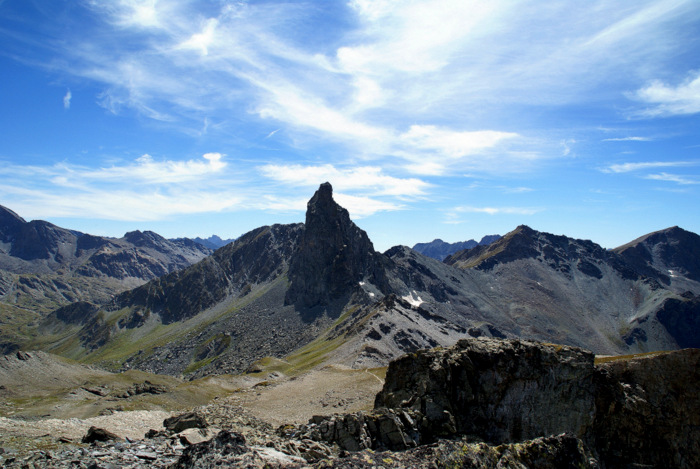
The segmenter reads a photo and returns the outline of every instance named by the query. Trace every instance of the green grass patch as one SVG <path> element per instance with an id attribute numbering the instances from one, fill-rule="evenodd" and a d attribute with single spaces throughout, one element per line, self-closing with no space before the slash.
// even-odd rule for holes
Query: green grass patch
<path id="1" fill-rule="evenodd" d="M 187 374 L 192 373 L 210 364 L 216 357 L 211 357 L 203 360 L 197 361 L 192 363 L 184 370 L 183 374 Z"/>

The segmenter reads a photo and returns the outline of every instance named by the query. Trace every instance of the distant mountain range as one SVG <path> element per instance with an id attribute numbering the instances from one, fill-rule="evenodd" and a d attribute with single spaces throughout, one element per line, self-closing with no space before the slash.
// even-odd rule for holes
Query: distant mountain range
<path id="1" fill-rule="evenodd" d="M 168 240 L 153 232 L 132 231 L 118 239 L 95 236 L 59 227 L 45 221 L 36 220 L 28 222 L 12 211 L 0 205 L 0 321 L 4 324 L 0 331 L 0 351 L 10 351 L 16 349 L 24 336 L 23 330 L 26 324 L 59 307 L 78 301 L 100 304 L 108 301 L 116 294 L 168 273 L 188 266 L 210 255 L 213 251 L 189 239 Z"/>
<path id="2" fill-rule="evenodd" d="M 401 245 L 382 253 L 376 252 L 366 233 L 353 224 L 347 211 L 333 200 L 331 186 L 324 183 L 309 201 L 305 223 L 261 227 L 224 246 L 193 265 L 167 273 L 105 301 L 87 299 L 55 309 L 22 329 L 31 332 L 25 345 L 116 369 L 135 368 L 169 374 L 195 376 L 246 371 L 249 367 L 302 370 L 332 362 L 358 368 L 385 365 L 398 355 L 427 347 L 453 344 L 458 338 L 485 336 L 529 339 L 583 347 L 600 354 L 617 354 L 700 346 L 700 236 L 675 227 L 647 235 L 611 251 L 592 242 L 543 233 L 523 225 L 491 243 L 456 252 L 442 262 Z M 61 259 L 71 258 L 72 249 L 64 250 Z M 88 256 L 86 265 L 97 269 Z M 47 257 L 58 263 L 54 253 Z"/>
<path id="3" fill-rule="evenodd" d="M 412 249 L 422 254 L 436 259 L 441 261 L 450 255 L 460 251 L 473 248 L 480 245 L 488 245 L 502 237 L 499 235 L 486 235 L 478 242 L 474 240 L 452 243 L 447 243 L 440 239 L 436 239 L 429 243 L 418 243 L 414 245 Z"/>
<path id="4" fill-rule="evenodd" d="M 213 235 L 207 238 L 203 238 L 199 237 L 193 238 L 191 240 L 213 251 L 230 243 L 236 240 L 234 239 L 223 239 L 216 235 Z M 190 240 L 190 238 L 177 238 L 170 240 L 175 242 L 182 241 Z"/>

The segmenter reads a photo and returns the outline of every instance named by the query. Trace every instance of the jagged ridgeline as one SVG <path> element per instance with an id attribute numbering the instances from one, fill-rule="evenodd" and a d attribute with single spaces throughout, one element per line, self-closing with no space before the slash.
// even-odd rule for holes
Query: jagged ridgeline
<path id="1" fill-rule="evenodd" d="M 305 223 L 261 227 L 248 233 L 195 264 L 151 280 L 104 303 L 86 301 L 57 309 L 40 320 L 38 337 L 32 345 L 62 355 L 116 369 L 132 367 L 162 373 L 193 376 L 244 371 L 252 366 L 265 367 L 275 356 L 286 374 L 299 373 L 321 364 L 336 363 L 358 368 L 385 365 L 392 359 L 421 348 L 451 345 L 463 337 L 520 338 L 583 347 L 599 354 L 635 353 L 699 345 L 700 237 L 676 227 L 649 235 L 614 250 L 606 250 L 592 242 L 543 233 L 522 226 L 500 238 L 450 255 L 442 262 L 401 245 L 382 253 L 376 252 L 367 234 L 351 221 L 348 212 L 334 201 L 331 185 L 325 182 L 309 201 Z"/>

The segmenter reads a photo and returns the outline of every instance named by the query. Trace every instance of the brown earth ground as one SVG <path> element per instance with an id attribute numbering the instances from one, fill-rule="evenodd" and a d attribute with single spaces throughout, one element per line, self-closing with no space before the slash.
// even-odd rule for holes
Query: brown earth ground
<path id="1" fill-rule="evenodd" d="M 257 420 L 268 423 L 274 428 L 286 423 L 306 423 L 314 415 L 324 415 L 372 409 L 376 393 L 382 388 L 385 369 L 356 370 L 334 365 L 312 370 L 297 376 L 287 376 L 278 371 L 268 372 L 262 369 L 242 376 L 217 376 L 191 381 L 133 371 L 117 374 L 109 373 L 39 352 L 30 352 L 30 359 L 19 360 L 14 357 L 0 357 L 0 447 L 24 453 L 36 449 L 54 449 L 65 443 L 78 443 L 91 426 L 101 427 L 125 438 L 142 439 L 149 429 L 161 430 L 164 418 L 186 411 L 207 406 L 207 414 L 219 423 L 231 417 L 232 408 L 250 418 L 235 420 L 242 427 L 258 428 Z M 158 394 L 146 393 L 123 397 L 133 385 L 147 383 L 158 386 L 166 391 Z M 247 428 L 239 428 L 245 434 Z"/>

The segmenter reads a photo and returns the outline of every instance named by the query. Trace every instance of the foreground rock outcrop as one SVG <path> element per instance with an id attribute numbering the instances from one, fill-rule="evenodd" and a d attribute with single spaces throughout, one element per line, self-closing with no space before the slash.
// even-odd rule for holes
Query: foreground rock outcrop
<path id="1" fill-rule="evenodd" d="M 569 432 L 578 437 L 584 437 L 592 423 L 594 411 L 594 357 L 592 353 L 577 348 L 513 340 L 476 339 L 459 341 L 454 347 L 420 352 L 404 356 L 390 364 L 385 385 L 376 399 L 375 408 L 411 409 L 422 414 L 422 432 L 431 440 L 439 436 L 456 434 L 472 436 L 484 441 L 498 444 Z"/>
<path id="2" fill-rule="evenodd" d="M 421 351 L 407 355 L 391 363 L 384 388 L 378 395 L 373 412 L 314 418 L 304 429 L 308 437 L 335 444 L 351 452 L 364 449 L 402 450 L 457 437 L 484 442 L 485 453 L 504 451 L 500 445 L 531 444 L 537 439 L 567 435 L 567 456 L 591 454 L 593 467 L 700 467 L 700 349 L 690 349 L 637 358 L 622 358 L 595 366 L 592 353 L 577 348 L 515 340 L 480 339 L 460 340 L 454 347 Z M 521 461 L 527 467 L 538 467 Z M 497 467 L 489 464 L 480 467 Z"/>
<path id="3" fill-rule="evenodd" d="M 686 349 L 650 357 L 627 360 L 616 360 L 596 366 L 596 411 L 592 444 L 609 467 L 621 467 L 630 462 L 651 467 L 676 467 L 683 468 L 700 467 L 700 349 Z"/>

